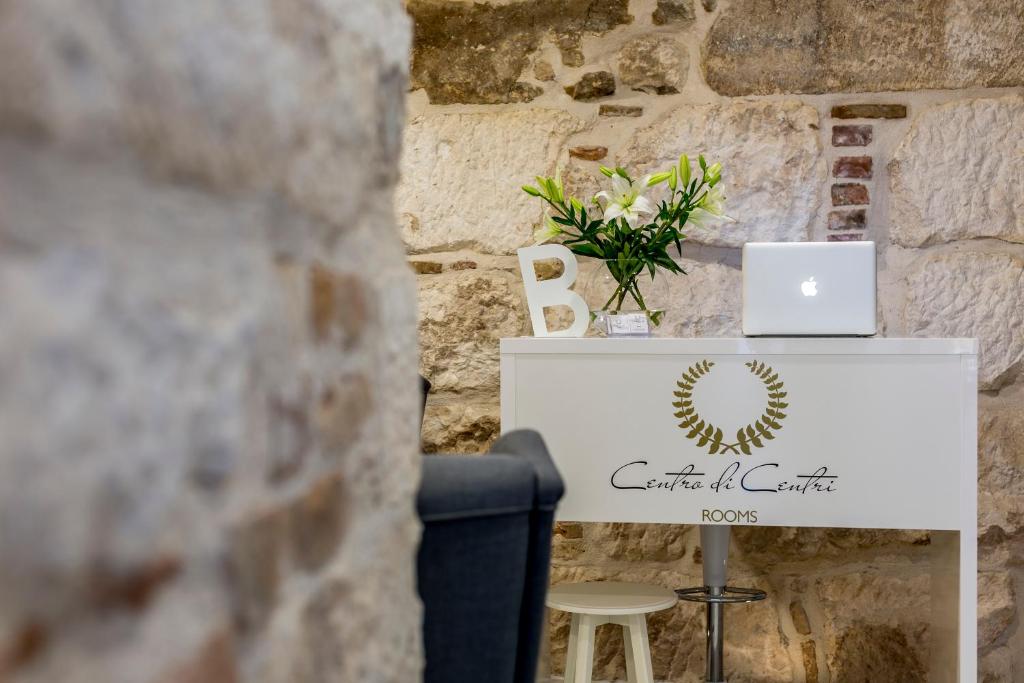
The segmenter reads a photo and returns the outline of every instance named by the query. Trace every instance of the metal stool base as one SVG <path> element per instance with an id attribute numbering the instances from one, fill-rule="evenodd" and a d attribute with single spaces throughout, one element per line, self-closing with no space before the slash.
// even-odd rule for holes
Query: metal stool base
<path id="1" fill-rule="evenodd" d="M 766 599 L 767 593 L 761 589 L 726 586 L 720 589 L 715 589 L 708 586 L 675 589 L 678 597 L 682 600 L 705 603 L 743 603 L 759 601 Z"/>
<path id="2" fill-rule="evenodd" d="M 675 590 L 677 596 L 682 600 L 707 604 L 706 631 L 707 638 L 706 661 L 706 683 L 725 683 L 724 672 L 724 605 L 728 604 L 753 602 L 766 599 L 767 594 L 763 590 L 751 588 L 702 586 Z"/>

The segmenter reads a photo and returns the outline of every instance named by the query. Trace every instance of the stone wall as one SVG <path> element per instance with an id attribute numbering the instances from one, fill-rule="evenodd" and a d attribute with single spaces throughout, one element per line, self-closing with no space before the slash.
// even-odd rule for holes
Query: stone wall
<path id="1" fill-rule="evenodd" d="M 414 294 L 392 207 L 404 110 L 409 22 L 397 0 L 369 3 L 353 0 L 150 2 L 130 3 L 10 0 L 0 6 L 0 681 L 109 683 L 416 681 L 421 664 L 413 565 L 418 529 L 411 503 L 417 482 Z"/>
<path id="2" fill-rule="evenodd" d="M 1019 0 L 919 0 L 886 4 L 867 0 L 516 0 L 469 3 L 456 0 L 406 0 L 414 24 L 413 85 L 398 204 L 410 260 L 419 280 L 421 370 L 436 384 L 427 409 L 424 437 L 427 450 L 483 451 L 498 433 L 498 338 L 530 333 L 513 251 L 529 243 L 543 212 L 518 187 L 561 166 L 570 190 L 585 198 L 598 189 L 598 163 L 647 170 L 685 152 L 721 160 L 735 224 L 719 230 L 693 230 L 681 258 L 690 274 L 672 281 L 671 331 L 682 336 L 738 335 L 740 244 L 750 240 L 874 240 L 879 247 L 880 323 L 887 336 L 976 336 L 981 340 L 980 452 L 980 679 L 989 683 L 1024 679 L 1024 630 L 1016 594 L 1023 590 L 1024 488 L 1024 179 L 1024 4 Z M 922 532 L 896 533 L 754 528 L 737 530 L 733 556 L 735 582 L 768 588 L 770 602 L 730 610 L 730 668 L 732 681 L 924 681 L 930 664 L 929 557 L 940 540 Z M 556 530 L 554 580 L 615 579 L 654 581 L 677 587 L 699 582 L 699 541 L 695 528 L 620 524 L 561 524 Z M 651 618 L 656 678 L 698 682 L 703 660 L 700 609 L 684 604 Z M 624 677 L 621 640 L 609 630 L 601 633 L 596 673 L 607 679 Z M 551 670 L 558 675 L 563 665 L 567 620 L 553 615 Z M 854 421 L 858 407 L 842 406 Z"/>

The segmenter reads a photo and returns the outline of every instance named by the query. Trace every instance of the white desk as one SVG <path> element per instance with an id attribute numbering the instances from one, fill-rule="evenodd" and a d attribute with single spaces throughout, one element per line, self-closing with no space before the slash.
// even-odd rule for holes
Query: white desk
<path id="1" fill-rule="evenodd" d="M 977 343 L 967 339 L 804 338 L 662 339 L 515 338 L 501 340 L 501 429 L 535 428 L 543 435 L 568 486 L 557 516 L 564 520 L 699 524 L 703 523 L 865 528 L 918 529 L 952 532 L 936 535 L 936 545 L 947 551 L 949 594 L 959 596 L 946 618 L 936 623 L 932 680 L 973 681 L 976 676 Z M 942 648 L 944 636 L 957 644 Z"/>

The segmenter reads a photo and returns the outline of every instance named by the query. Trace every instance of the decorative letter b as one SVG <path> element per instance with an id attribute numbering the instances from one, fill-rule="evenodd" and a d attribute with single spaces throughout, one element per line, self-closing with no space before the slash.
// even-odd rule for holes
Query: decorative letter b
<path id="1" fill-rule="evenodd" d="M 537 337 L 579 337 L 583 336 L 589 324 L 589 310 L 582 297 L 569 289 L 575 280 L 578 272 L 577 262 L 573 254 L 567 247 L 557 244 L 549 244 L 517 249 L 518 256 L 534 333 Z M 543 308 L 565 304 L 571 308 L 575 317 L 573 324 L 566 329 L 554 331 L 548 331 Z M 560 260 L 565 268 L 559 277 L 550 280 L 538 281 L 534 265 L 534 261 L 553 258 Z"/>

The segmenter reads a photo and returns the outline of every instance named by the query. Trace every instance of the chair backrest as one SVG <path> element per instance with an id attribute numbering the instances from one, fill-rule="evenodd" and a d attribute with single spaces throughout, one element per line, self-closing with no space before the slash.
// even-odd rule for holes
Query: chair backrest
<path id="1" fill-rule="evenodd" d="M 551 533 L 555 507 L 563 492 L 562 481 L 539 434 L 524 429 L 501 437 L 487 456 L 425 456 L 423 478 L 417 504 L 424 527 L 417 565 L 419 590 L 424 606 L 425 683 L 483 682 L 492 683 L 534 683 L 549 574 Z"/>

